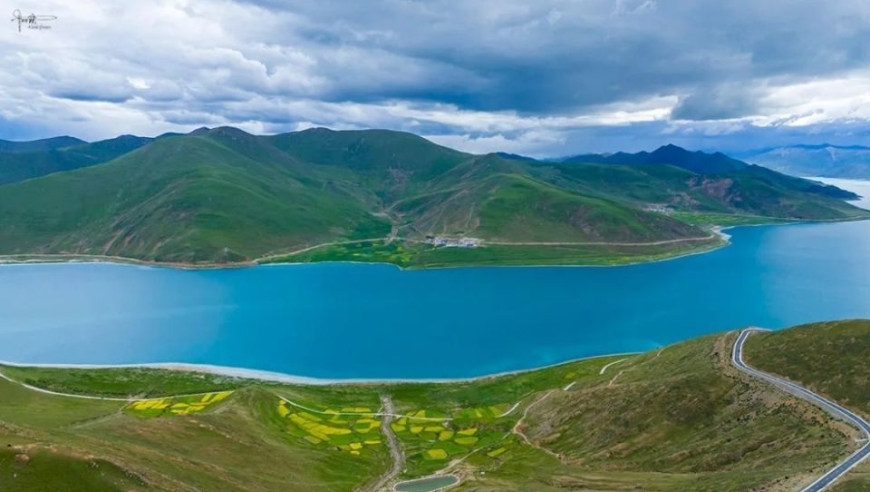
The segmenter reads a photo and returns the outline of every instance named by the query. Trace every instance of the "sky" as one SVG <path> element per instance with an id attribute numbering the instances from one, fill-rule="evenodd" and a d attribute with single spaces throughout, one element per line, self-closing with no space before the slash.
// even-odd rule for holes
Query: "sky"
<path id="1" fill-rule="evenodd" d="M 66 134 L 93 141 L 123 134 L 150 135 L 230 124 L 256 134 L 272 134 L 320 126 L 336 129 L 383 128 L 415 132 L 441 144 L 473 152 L 505 151 L 540 157 L 594 152 L 635 151 L 672 143 L 694 149 L 734 151 L 798 143 L 870 144 L 870 4 L 863 0 L 365 0 L 152 0 L 145 2 L 86 0 L 1 0 L 11 20 L 14 13 L 56 16 L 40 29 L 20 29 L 14 20 L 0 27 L 0 139 L 25 140 Z"/>

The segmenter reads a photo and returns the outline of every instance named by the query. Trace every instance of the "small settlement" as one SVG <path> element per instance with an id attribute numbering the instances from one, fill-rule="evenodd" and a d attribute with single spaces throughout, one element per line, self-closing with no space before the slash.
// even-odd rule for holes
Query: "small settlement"
<path id="1" fill-rule="evenodd" d="M 474 238 L 464 237 L 454 238 L 439 236 L 428 235 L 426 238 L 426 243 L 437 246 L 450 247 L 469 247 L 471 248 L 481 246 L 482 240 L 478 238 Z"/>

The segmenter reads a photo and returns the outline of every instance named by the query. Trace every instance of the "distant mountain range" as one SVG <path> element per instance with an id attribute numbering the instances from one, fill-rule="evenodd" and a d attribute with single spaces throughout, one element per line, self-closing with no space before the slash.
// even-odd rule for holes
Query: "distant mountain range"
<path id="1" fill-rule="evenodd" d="M 860 179 L 870 179 L 870 147 L 856 145 L 842 146 L 826 144 L 816 145 L 797 145 L 781 147 L 758 149 L 734 154 L 745 160 L 785 173 L 800 176 L 811 176 Z"/>
<path id="2" fill-rule="evenodd" d="M 513 244 L 590 243 L 660 243 L 707 235 L 682 217 L 650 210 L 805 220 L 855 218 L 866 214 L 843 201 L 857 196 L 838 188 L 788 176 L 720 154 L 695 153 L 670 145 L 649 153 L 577 156 L 562 162 L 543 162 L 515 155 L 473 155 L 440 146 L 414 134 L 381 130 L 333 131 L 322 128 L 270 136 L 254 136 L 231 126 L 149 138 L 126 135 L 92 144 L 67 137 L 28 142 L 2 142 L 0 154 L 0 254 L 87 254 L 190 263 L 239 262 L 328 242 L 396 237 L 417 240 L 433 235 L 471 236 L 494 242 Z"/>

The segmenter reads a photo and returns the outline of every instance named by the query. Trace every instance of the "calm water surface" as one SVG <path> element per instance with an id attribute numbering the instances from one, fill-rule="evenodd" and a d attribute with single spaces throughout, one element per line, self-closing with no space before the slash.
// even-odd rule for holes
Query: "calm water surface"
<path id="1" fill-rule="evenodd" d="M 17 265 L 0 267 L 0 359 L 24 363 L 79 363 L 100 364 L 174 362 L 213 364 L 324 378 L 457 378 L 535 367 L 584 356 L 650 349 L 699 335 L 751 325 L 778 328 L 811 321 L 870 316 L 870 222 L 734 228 L 731 246 L 714 252 L 658 263 L 612 268 L 469 268 L 403 272 L 389 265 L 327 264 L 276 266 L 225 270 L 191 271 L 104 264 Z"/>
<path id="2" fill-rule="evenodd" d="M 428 492 L 441 489 L 454 484 L 459 481 L 457 477 L 452 475 L 447 475 L 443 476 L 437 476 L 429 477 L 417 480 L 402 482 L 395 486 L 395 490 L 398 492 Z"/>

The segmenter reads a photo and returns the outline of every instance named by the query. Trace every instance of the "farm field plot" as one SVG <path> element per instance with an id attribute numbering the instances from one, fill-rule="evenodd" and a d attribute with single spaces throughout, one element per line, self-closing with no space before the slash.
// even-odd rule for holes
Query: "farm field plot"
<path id="1" fill-rule="evenodd" d="M 442 411 L 425 409 L 409 412 L 407 416 L 396 419 L 390 426 L 404 447 L 407 457 L 406 475 L 410 477 L 421 476 L 443 469 L 455 460 L 464 458 L 472 454 L 479 454 L 491 460 L 503 455 L 512 448 L 511 429 L 517 418 L 513 416 L 501 416 L 513 406 L 506 403 L 481 407 L 458 409 L 450 415 Z"/>
<path id="2" fill-rule="evenodd" d="M 389 263 L 404 267 L 413 266 L 416 255 L 421 246 L 398 241 L 390 243 L 383 241 L 338 244 L 331 245 L 294 255 L 272 258 L 260 262 L 263 263 L 344 261 Z"/>
<path id="3" fill-rule="evenodd" d="M 372 408 L 353 406 L 329 408 L 322 407 L 306 402 L 305 406 L 308 410 L 293 405 L 284 400 L 277 400 L 276 411 L 284 423 L 286 432 L 308 446 L 312 446 L 346 452 L 356 456 L 373 454 L 383 446 L 383 440 L 380 431 L 381 421 Z"/>
<path id="4" fill-rule="evenodd" d="M 144 418 L 151 418 L 180 415 L 187 415 L 204 411 L 222 402 L 234 392 L 226 391 L 198 395 L 140 400 L 132 402 L 124 407 L 124 411 Z"/>

